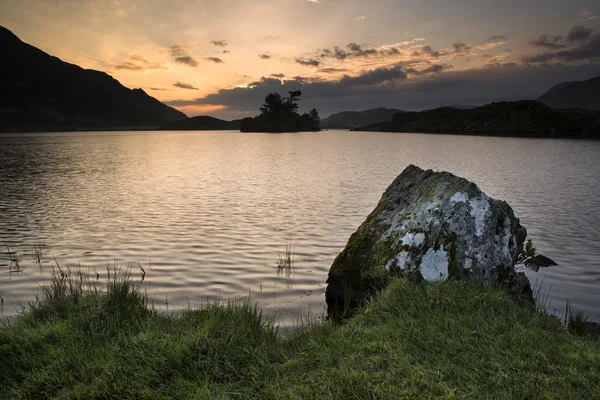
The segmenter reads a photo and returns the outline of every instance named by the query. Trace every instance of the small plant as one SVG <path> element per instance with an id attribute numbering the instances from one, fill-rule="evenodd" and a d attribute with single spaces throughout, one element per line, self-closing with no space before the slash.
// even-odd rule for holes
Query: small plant
<path id="1" fill-rule="evenodd" d="M 17 272 L 21 272 L 18 253 L 16 251 L 12 251 L 9 245 L 5 241 L 5 244 L 7 251 L 6 253 L 9 259 L 10 264 L 9 265 L 9 273 Z"/>
<path id="2" fill-rule="evenodd" d="M 283 255 L 278 251 L 278 257 L 279 259 L 277 263 L 277 275 L 285 274 L 286 277 L 289 277 L 295 269 L 295 253 L 291 239 L 286 246 L 286 249 Z"/>
<path id="3" fill-rule="evenodd" d="M 44 242 L 39 241 L 35 243 L 34 243 L 32 247 L 31 256 L 34 263 L 35 264 L 41 267 L 41 266 L 44 261 L 44 257 L 47 253 L 48 252 L 47 247 Z"/>
<path id="4" fill-rule="evenodd" d="M 567 302 L 566 306 L 565 315 L 565 325 L 570 332 L 574 334 L 580 336 L 585 337 L 600 338 L 600 324 L 591 321 L 580 311 L 575 311 L 571 305 Z"/>
<path id="5" fill-rule="evenodd" d="M 545 256 L 541 255 L 536 255 L 536 248 L 533 246 L 531 238 L 527 243 L 525 248 L 519 256 L 515 265 L 522 264 L 526 267 L 538 272 L 539 268 L 543 268 L 555 265 L 559 265 L 551 259 Z"/>

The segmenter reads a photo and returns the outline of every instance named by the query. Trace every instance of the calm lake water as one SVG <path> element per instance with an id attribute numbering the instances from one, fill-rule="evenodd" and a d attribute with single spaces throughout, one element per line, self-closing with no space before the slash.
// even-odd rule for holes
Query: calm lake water
<path id="1" fill-rule="evenodd" d="M 563 312 L 566 301 L 593 318 L 600 319 L 600 142 L 335 131 L 315 133 L 279 134 L 253 134 L 234 132 L 133 132 L 0 135 L 0 245 L 0 294 L 3 299 L 2 316 L 14 315 L 38 293 L 54 263 L 104 274 L 108 265 L 126 266 L 136 260 L 146 271 L 144 285 L 157 307 L 179 310 L 212 299 L 250 299 L 261 306 L 265 312 L 290 325 L 297 314 L 322 314 L 325 305 L 323 292 L 328 269 L 351 235 L 375 206 L 384 190 L 408 164 L 448 171 L 476 182 L 488 195 L 509 202 L 540 253 L 553 258 L 560 266 L 538 272 L 526 272 L 532 281 L 542 282 L 553 308 Z M 289 276 L 277 276 L 278 252 L 283 254 L 290 241 L 294 249 L 296 270 Z M 11 272 L 11 258 L 19 257 L 20 272 Z M 45 253 L 40 267 L 35 257 L 40 244 Z M 134 278 L 140 278 L 139 268 L 132 268 Z"/>

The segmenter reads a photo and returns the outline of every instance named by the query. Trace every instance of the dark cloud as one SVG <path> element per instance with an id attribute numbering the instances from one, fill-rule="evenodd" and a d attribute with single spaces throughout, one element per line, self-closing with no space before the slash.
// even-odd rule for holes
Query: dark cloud
<path id="1" fill-rule="evenodd" d="M 349 69 L 345 68 L 340 68 L 329 67 L 325 68 L 320 68 L 318 71 L 318 72 L 323 73 L 332 73 L 349 72 Z"/>
<path id="2" fill-rule="evenodd" d="M 148 62 L 143 56 L 139 55 L 132 55 L 130 58 L 130 60 L 135 61 L 146 63 L 148 63 Z"/>
<path id="3" fill-rule="evenodd" d="M 344 50 L 336 46 L 333 51 L 333 57 L 339 60 L 343 60 L 347 58 L 350 54 L 349 54 Z"/>
<path id="4" fill-rule="evenodd" d="M 219 40 L 221 41 L 211 41 L 210 43 L 215 46 L 220 47 L 227 47 L 228 43 L 228 42 L 224 40 Z"/>
<path id="5" fill-rule="evenodd" d="M 256 81 L 246 85 L 250 88 L 257 88 L 272 87 L 281 86 L 282 82 L 280 79 L 263 77 L 258 81 Z"/>
<path id="6" fill-rule="evenodd" d="M 221 59 L 216 57 L 206 57 L 208 58 L 204 58 L 208 61 L 216 63 L 221 63 L 225 62 Z"/>
<path id="7" fill-rule="evenodd" d="M 554 35 L 540 35 L 538 38 L 529 42 L 530 46 L 551 49 L 555 49 L 562 48 L 566 47 L 566 44 L 562 43 L 564 40 L 564 36 Z"/>
<path id="8" fill-rule="evenodd" d="M 189 66 L 194 67 L 198 66 L 198 62 L 193 57 L 189 56 L 181 56 L 183 57 L 178 57 L 174 59 L 174 62 L 181 64 L 184 64 Z"/>
<path id="9" fill-rule="evenodd" d="M 545 63 L 550 61 L 571 62 L 596 61 L 600 60 L 600 34 L 594 34 L 589 41 L 582 44 L 578 47 L 572 49 L 553 52 L 548 52 L 536 55 L 522 57 L 521 61 L 528 63 Z"/>
<path id="10" fill-rule="evenodd" d="M 189 55 L 187 53 L 184 47 L 178 45 L 174 45 L 169 47 L 170 55 L 174 58 L 173 62 L 186 65 L 193 67 L 199 66 L 196 59 Z"/>
<path id="11" fill-rule="evenodd" d="M 149 88 L 150 90 L 157 91 L 165 91 L 168 89 L 160 88 L 156 88 L 152 87 L 154 88 Z"/>
<path id="12" fill-rule="evenodd" d="M 395 48 L 391 48 L 387 50 L 381 52 L 382 55 L 397 56 L 401 55 L 402 54 L 399 49 Z"/>
<path id="13" fill-rule="evenodd" d="M 228 50 L 224 50 L 223 49 L 222 54 L 229 54 L 232 53 Z"/>
<path id="14" fill-rule="evenodd" d="M 270 59 L 271 57 L 270 55 L 266 54 L 261 54 L 260 53 L 259 58 L 264 59 Z"/>
<path id="15" fill-rule="evenodd" d="M 348 86 L 355 86 L 376 85 L 397 80 L 401 80 L 407 78 L 401 67 L 386 68 L 378 68 L 373 70 L 367 71 L 356 77 L 352 77 L 348 75 L 344 75 L 339 82 L 341 85 Z"/>
<path id="16" fill-rule="evenodd" d="M 301 65 L 308 66 L 318 67 L 320 65 L 320 61 L 314 59 L 310 59 L 306 60 L 300 58 L 296 58 L 295 61 L 297 63 Z"/>
<path id="17" fill-rule="evenodd" d="M 144 67 L 130 62 L 123 62 L 123 63 L 115 65 L 114 68 L 118 70 L 141 71 L 144 71 L 145 69 Z"/>
<path id="18" fill-rule="evenodd" d="M 187 55 L 185 49 L 181 46 L 177 45 L 174 45 L 169 47 L 169 51 L 172 57 L 179 57 Z"/>
<path id="19" fill-rule="evenodd" d="M 437 58 L 442 54 L 438 51 L 433 50 L 430 46 L 426 46 L 421 49 L 420 54 L 423 54 L 428 55 L 432 57 Z"/>
<path id="20" fill-rule="evenodd" d="M 365 49 L 360 45 L 356 43 L 350 43 L 346 46 L 346 50 L 336 46 L 332 50 L 328 49 L 319 50 L 320 56 L 322 58 L 326 58 L 331 57 L 340 60 L 344 60 L 349 57 L 356 58 L 365 58 L 380 55 L 380 56 L 387 55 L 397 55 L 401 53 L 397 48 L 393 48 L 383 51 L 379 51 L 375 49 Z"/>
<path id="21" fill-rule="evenodd" d="M 507 40 L 507 36 L 501 35 L 496 35 L 491 37 L 487 40 L 490 42 L 503 41 Z"/>
<path id="22" fill-rule="evenodd" d="M 281 73 L 277 73 L 279 74 L 273 74 L 269 75 L 272 77 L 279 78 L 284 78 L 285 76 L 285 74 Z"/>
<path id="23" fill-rule="evenodd" d="M 569 33 L 566 38 L 568 42 L 577 42 L 586 41 L 591 35 L 593 30 L 592 29 L 581 26 L 575 26 L 573 27 L 572 27 Z"/>
<path id="24" fill-rule="evenodd" d="M 189 83 L 185 83 L 177 81 L 177 82 L 172 85 L 175 87 L 177 87 L 182 89 L 195 90 L 199 90 L 198 88 Z"/>
<path id="25" fill-rule="evenodd" d="M 453 44 L 454 52 L 457 53 L 465 53 L 470 51 L 471 50 L 471 46 L 469 46 L 461 42 L 457 42 Z"/>
<path id="26" fill-rule="evenodd" d="M 142 72 L 152 70 L 165 70 L 168 68 L 162 64 L 156 63 L 151 63 L 141 56 L 134 55 L 129 58 L 129 60 L 118 64 L 114 66 L 115 69 L 120 70 L 125 70 L 137 72 Z"/>
<path id="27" fill-rule="evenodd" d="M 452 65 L 444 64 L 434 64 L 426 68 L 419 70 L 417 70 L 413 68 L 406 69 L 405 72 L 408 75 L 416 75 L 437 74 L 442 72 L 453 68 L 453 66 Z"/>
<path id="28" fill-rule="evenodd" d="M 397 79 L 386 85 L 344 85 L 341 80 L 332 82 L 310 81 L 301 85 L 298 80 L 278 81 L 266 81 L 265 77 L 256 85 L 243 88 L 224 89 L 214 94 L 192 100 L 178 100 L 167 103 L 173 106 L 181 106 L 201 104 L 220 105 L 228 108 L 215 113 L 221 117 L 238 118 L 249 112 L 258 113 L 258 109 L 266 96 L 271 92 L 286 93 L 291 90 L 302 90 L 301 108 L 317 108 L 323 117 L 332 113 L 351 109 L 358 110 L 379 107 L 390 107 L 408 110 L 417 110 L 437 107 L 450 104 L 469 104 L 478 105 L 496 101 L 531 99 L 537 98 L 555 84 L 563 81 L 584 80 L 597 76 L 600 62 L 582 65 L 546 66 L 517 65 L 513 63 L 491 66 L 485 68 L 457 71 L 448 71 L 423 77 L 419 76 L 409 79 Z"/>

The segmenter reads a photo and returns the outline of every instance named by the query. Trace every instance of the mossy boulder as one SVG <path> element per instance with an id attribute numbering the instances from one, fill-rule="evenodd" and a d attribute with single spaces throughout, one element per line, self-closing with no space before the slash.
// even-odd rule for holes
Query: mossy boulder
<path id="1" fill-rule="evenodd" d="M 522 249 L 527 232 L 520 224 L 511 207 L 505 202 L 493 199 L 481 191 L 476 184 L 447 172 L 435 172 L 410 165 L 393 182 L 387 189 L 375 209 L 351 237 L 343 251 L 336 258 L 329 272 L 326 298 L 329 313 L 336 312 L 348 306 L 353 307 L 374 291 L 384 286 L 391 276 L 403 275 L 418 281 L 434 282 L 440 280 L 455 279 L 472 282 L 506 282 L 518 295 L 531 296 L 531 288 L 523 274 L 516 279 L 514 265 Z M 523 277 L 528 283 L 523 285 Z"/>

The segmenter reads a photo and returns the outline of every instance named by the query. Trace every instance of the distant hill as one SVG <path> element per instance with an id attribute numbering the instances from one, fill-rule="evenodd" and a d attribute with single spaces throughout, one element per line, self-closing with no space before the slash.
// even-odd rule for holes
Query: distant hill
<path id="1" fill-rule="evenodd" d="M 389 121 L 364 126 L 354 129 L 362 131 L 381 131 L 427 133 L 439 133 L 536 137 L 575 137 L 600 138 L 600 112 L 583 110 L 555 110 L 541 103 L 533 101 L 518 101 L 493 103 L 472 109 L 464 110 L 447 107 L 419 112 L 407 112 L 394 114 L 393 118 Z"/>
<path id="2" fill-rule="evenodd" d="M 162 130 L 240 130 L 241 120 L 226 121 L 209 116 L 197 116 L 191 118 L 170 123 L 165 125 L 160 128 Z"/>
<path id="3" fill-rule="evenodd" d="M 65 62 L 23 42 L 9 30 L 0 26 L 0 44 L 4 57 L 0 67 L 0 131 L 27 130 L 69 130 L 120 127 L 157 127 L 170 122 L 186 119 L 186 115 L 164 104 L 147 94 L 141 89 L 128 89 L 106 73 L 82 68 Z"/>
<path id="4" fill-rule="evenodd" d="M 321 120 L 321 128 L 326 129 L 345 129 L 352 128 L 384 121 L 389 121 L 395 113 L 403 112 L 402 110 L 382 108 L 376 108 L 363 111 L 348 111 L 332 114 L 328 118 Z"/>
<path id="5" fill-rule="evenodd" d="M 581 109 L 600 110 L 600 77 L 581 82 L 565 82 L 556 85 L 543 95 L 536 100 L 553 108 L 564 109 L 570 108 L 577 109 Z"/>

